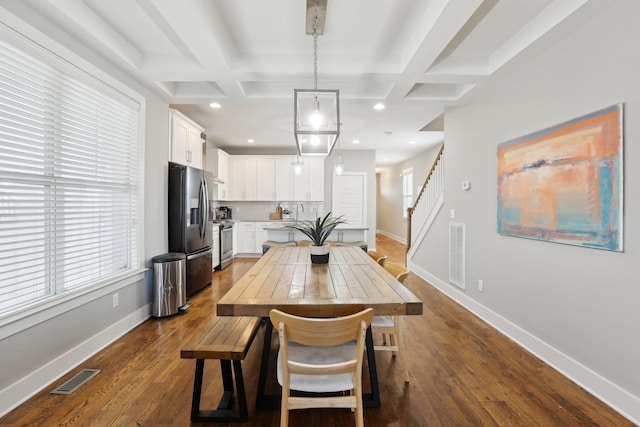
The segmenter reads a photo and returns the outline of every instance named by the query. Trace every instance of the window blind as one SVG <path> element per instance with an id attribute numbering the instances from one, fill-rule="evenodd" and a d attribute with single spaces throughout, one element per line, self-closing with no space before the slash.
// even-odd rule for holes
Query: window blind
<path id="1" fill-rule="evenodd" d="M 0 33 L 0 315 L 46 300 L 76 289 L 101 284 L 139 266 L 138 238 L 139 105 L 135 101 L 31 42 L 20 40 L 3 29 Z"/>

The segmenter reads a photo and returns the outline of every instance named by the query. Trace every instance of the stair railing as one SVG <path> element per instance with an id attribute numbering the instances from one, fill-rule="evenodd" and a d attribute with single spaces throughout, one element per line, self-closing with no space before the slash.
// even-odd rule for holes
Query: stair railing
<path id="1" fill-rule="evenodd" d="M 431 211 L 436 204 L 436 202 L 442 195 L 444 180 L 443 161 L 444 143 L 437 154 L 429 172 L 413 205 L 407 209 L 407 236 L 406 251 L 408 252 L 411 247 L 413 238 L 412 233 L 416 230 L 411 228 L 414 220 L 414 215 L 417 215 L 416 221 L 419 225 L 423 225 Z"/>

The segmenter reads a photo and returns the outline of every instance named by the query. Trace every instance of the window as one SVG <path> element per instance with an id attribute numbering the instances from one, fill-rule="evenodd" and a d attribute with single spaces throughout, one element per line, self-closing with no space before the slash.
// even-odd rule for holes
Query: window
<path id="1" fill-rule="evenodd" d="M 0 316 L 47 301 L 69 292 L 103 283 L 139 268 L 139 229 L 138 212 L 139 190 L 139 138 L 140 106 L 138 102 L 80 70 L 58 57 L 5 28 L 0 27 L 0 174 Z"/>
<path id="2" fill-rule="evenodd" d="M 402 210 L 402 218 L 406 220 L 408 216 L 407 213 L 408 208 L 413 206 L 413 168 L 403 170 L 402 175 L 402 195 L 403 199 Z"/>

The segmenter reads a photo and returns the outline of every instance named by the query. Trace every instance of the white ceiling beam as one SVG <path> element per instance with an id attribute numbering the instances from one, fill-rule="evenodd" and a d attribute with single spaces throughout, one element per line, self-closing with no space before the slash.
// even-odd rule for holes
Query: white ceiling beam
<path id="1" fill-rule="evenodd" d="M 211 6 L 207 1 L 199 0 L 190 0 L 186 2 L 171 0 L 146 0 L 153 6 L 172 28 L 175 33 L 180 39 L 181 44 L 188 47 L 193 56 L 209 74 L 208 80 L 215 81 L 225 93 L 227 97 L 236 98 L 242 98 L 243 94 L 233 76 L 225 59 L 223 48 L 220 44 L 221 39 L 213 32 L 216 25 L 215 7 Z M 173 39 L 172 34 L 167 34 Z"/>
<path id="2" fill-rule="evenodd" d="M 434 63 L 440 54 L 454 37 L 464 26 L 470 18 L 482 4 L 484 0 L 434 0 L 426 11 L 421 23 L 415 28 L 420 28 L 421 32 L 415 35 L 407 49 L 404 62 L 406 64 L 402 73 L 402 77 L 389 93 L 388 99 L 392 101 L 402 100 L 409 92 L 415 83 Z"/>
<path id="3" fill-rule="evenodd" d="M 504 43 L 490 56 L 489 61 L 490 73 L 494 72 L 559 24 L 591 0 L 556 0 L 549 5 L 541 12 Z"/>
<path id="4" fill-rule="evenodd" d="M 109 25 L 98 15 L 84 3 L 73 0 L 48 0 L 49 4 L 63 14 L 92 37 L 121 58 L 135 69 L 140 70 L 142 62 L 142 56 L 140 52 Z"/>

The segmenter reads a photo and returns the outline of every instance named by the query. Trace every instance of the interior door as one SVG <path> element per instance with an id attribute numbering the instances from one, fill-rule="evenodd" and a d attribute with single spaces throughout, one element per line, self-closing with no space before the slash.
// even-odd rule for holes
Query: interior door
<path id="1" fill-rule="evenodd" d="M 333 175 L 332 196 L 332 216 L 337 216 L 344 215 L 347 225 L 351 227 L 366 227 L 367 222 L 366 215 L 366 172 L 345 172 L 341 175 Z"/>

